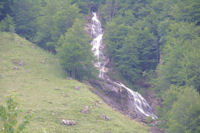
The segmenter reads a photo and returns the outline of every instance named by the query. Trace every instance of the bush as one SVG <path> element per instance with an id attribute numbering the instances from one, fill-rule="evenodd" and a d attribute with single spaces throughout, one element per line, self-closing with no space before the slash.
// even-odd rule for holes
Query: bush
<path id="1" fill-rule="evenodd" d="M 6 104 L 5 106 L 1 105 L 0 106 L 0 122 L 2 122 L 3 126 L 2 130 L 1 128 L 0 131 L 0 132 L 5 133 L 19 133 L 26 127 L 29 122 L 31 118 L 31 116 L 30 114 L 26 114 L 23 118 L 24 119 L 20 118 L 19 116 L 20 112 L 22 112 L 19 107 L 19 104 L 13 99 L 16 99 L 12 96 L 8 96 L 10 97 L 7 97 Z M 22 119 L 22 122 L 19 122 L 19 120 L 20 120 Z"/>
<path id="2" fill-rule="evenodd" d="M 0 31 L 12 32 L 13 34 L 15 31 L 15 25 L 13 21 L 13 18 L 11 16 L 7 15 L 1 22 L 0 20 Z"/>

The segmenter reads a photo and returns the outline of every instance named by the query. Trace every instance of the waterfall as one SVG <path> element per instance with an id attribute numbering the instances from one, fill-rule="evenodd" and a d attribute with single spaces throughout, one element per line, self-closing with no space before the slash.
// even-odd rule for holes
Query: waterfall
<path id="1" fill-rule="evenodd" d="M 103 29 L 102 28 L 101 23 L 98 19 L 97 15 L 94 11 L 93 13 L 92 22 L 91 34 L 94 39 L 93 40 L 91 43 L 92 47 L 92 50 L 94 54 L 97 58 L 97 62 L 95 63 L 95 67 L 97 67 L 100 72 L 99 73 L 99 78 L 103 78 L 104 76 L 104 65 L 103 67 L 101 60 L 100 62 L 100 58 L 101 54 L 103 57 L 103 54 L 101 50 L 102 48 L 103 33 Z"/>
<path id="2" fill-rule="evenodd" d="M 153 112 L 153 110 L 146 100 L 142 97 L 142 95 L 137 92 L 134 91 L 127 87 L 122 83 L 118 81 L 114 81 L 107 75 L 105 74 L 109 71 L 108 70 L 106 67 L 106 65 L 108 62 L 103 52 L 104 46 L 102 41 L 103 39 L 103 31 L 101 23 L 96 13 L 94 12 L 91 14 L 93 15 L 92 19 L 91 30 L 91 36 L 93 37 L 93 41 L 91 43 L 92 47 L 92 51 L 95 56 L 96 56 L 97 60 L 94 64 L 95 66 L 99 71 L 99 78 L 103 79 L 103 80 L 111 82 L 113 84 L 114 84 L 120 88 L 126 89 L 126 90 L 128 93 L 129 100 L 130 102 L 134 107 L 135 111 L 145 116 L 153 117 L 151 118 L 153 119 L 157 119 L 157 117 Z"/>

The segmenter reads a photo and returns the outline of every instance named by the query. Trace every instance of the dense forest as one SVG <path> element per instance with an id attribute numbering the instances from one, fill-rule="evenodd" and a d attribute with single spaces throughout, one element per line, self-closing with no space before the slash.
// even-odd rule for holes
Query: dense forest
<path id="1" fill-rule="evenodd" d="M 200 131 L 200 35 L 200 0 L 105 0 L 61 0 L 57 1 L 53 0 L 1 0 L 0 5 L 0 31 L 14 32 L 56 55 L 60 58 L 60 62 L 67 75 L 79 80 L 88 80 L 96 76 L 96 71 L 91 60 L 94 60 L 89 43 L 91 40 L 90 36 L 85 32 L 84 27 L 87 22 L 86 18 L 90 15 L 91 11 L 97 11 L 105 28 L 104 42 L 106 46 L 106 54 L 110 59 L 114 69 L 119 77 L 126 81 L 133 86 L 137 82 L 144 80 L 152 84 L 152 88 L 158 97 L 162 99 L 162 106 L 158 108 L 159 119 L 162 121 L 160 128 L 164 129 L 167 133 L 199 133 Z"/>

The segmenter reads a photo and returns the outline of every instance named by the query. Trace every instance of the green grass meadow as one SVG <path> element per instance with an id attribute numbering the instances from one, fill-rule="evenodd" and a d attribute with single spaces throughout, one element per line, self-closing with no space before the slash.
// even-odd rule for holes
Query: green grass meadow
<path id="1" fill-rule="evenodd" d="M 17 96 L 17 100 L 23 108 L 23 112 L 32 112 L 33 116 L 29 124 L 24 131 L 24 133 L 148 133 L 148 127 L 140 123 L 130 119 L 115 111 L 108 106 L 96 95 L 89 91 L 89 86 L 74 80 L 69 80 L 65 77 L 65 73 L 59 64 L 59 60 L 53 55 L 45 51 L 23 38 L 22 38 L 15 34 L 7 33 L 0 33 L 0 104 L 5 104 L 6 95 L 7 96 L 13 93 Z M 61 123 L 63 119 L 71 119 L 76 121 L 78 125 L 70 126 L 66 126 Z M 86 106 L 89 106 L 90 110 L 90 114 L 84 114 L 79 111 Z M 100 116 L 103 113 L 111 118 L 111 121 L 102 120 Z M 97 100 L 102 102 L 99 107 L 95 105 Z M 80 90 L 73 89 L 76 86 L 80 86 Z M 18 65 L 20 61 L 23 65 Z M 2 123 L 0 123 L 0 128 L 2 128 Z"/>

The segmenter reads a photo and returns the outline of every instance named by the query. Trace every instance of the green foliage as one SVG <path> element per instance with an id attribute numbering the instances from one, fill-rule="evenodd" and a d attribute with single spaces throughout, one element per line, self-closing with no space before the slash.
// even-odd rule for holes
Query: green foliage
<path id="1" fill-rule="evenodd" d="M 78 5 L 78 6 L 80 9 L 80 13 L 87 14 L 87 15 L 90 14 L 90 11 L 96 11 L 99 9 L 97 8 L 101 6 L 101 4 L 102 4 L 107 0 L 83 0 L 85 1 L 81 0 L 72 0 L 72 3 Z"/>
<path id="2" fill-rule="evenodd" d="M 57 42 L 61 35 L 62 35 L 72 26 L 74 21 L 79 15 L 79 10 L 77 6 L 73 4 L 72 6 L 71 1 L 59 0 L 61 1 L 45 0 L 36 0 L 32 1 L 28 0 L 17 0 L 12 7 L 13 12 L 16 25 L 16 32 L 19 34 L 36 43 L 40 46 L 50 51 L 55 52 L 55 49 L 57 45 Z"/>
<path id="3" fill-rule="evenodd" d="M 161 22 L 156 22 L 157 26 L 153 28 L 154 33 L 157 37 L 160 48 L 160 62 L 156 70 L 157 74 L 157 78 L 152 81 L 158 93 L 162 97 L 163 103 L 163 107 L 159 109 L 160 119 L 164 121 L 163 127 L 167 133 L 198 133 L 200 128 L 199 127 L 200 118 L 199 116 L 200 112 L 199 99 L 200 97 L 198 93 L 200 89 L 199 85 L 200 81 L 199 77 L 200 71 L 199 67 L 200 65 L 199 61 L 200 57 L 200 47 L 199 43 L 200 41 L 199 36 L 197 30 L 197 25 L 199 22 L 199 1 L 189 1 L 185 0 L 181 1 L 180 0 L 172 1 L 164 0 L 166 1 L 156 0 L 152 3 L 153 10 L 157 13 L 157 19 Z"/>
<path id="4" fill-rule="evenodd" d="M 80 19 L 76 19 L 76 20 L 72 27 L 66 32 L 64 37 L 61 37 L 59 42 L 61 45 L 62 46 L 58 47 L 57 52 L 61 62 L 61 64 L 68 74 L 74 78 L 81 80 L 84 78 L 88 78 L 92 76 L 94 71 L 94 67 L 92 62 L 93 58 L 93 55 L 91 51 L 91 47 L 89 44 L 89 37 L 85 32 L 83 27 L 83 23 Z"/>
<path id="5" fill-rule="evenodd" d="M 165 111 L 167 114 L 165 119 L 166 121 L 167 129 L 167 133 L 198 133 L 200 130 L 200 125 L 199 127 L 200 121 L 200 102 L 199 104 L 200 97 L 198 93 L 193 88 L 189 87 L 185 87 L 177 90 L 177 87 L 173 87 L 172 89 L 171 87 L 171 92 L 168 92 L 166 96 L 165 94 L 164 101 L 165 99 L 165 105 L 167 104 L 169 106 L 165 106 L 165 110 Z"/>
<path id="6" fill-rule="evenodd" d="M 195 89 L 199 90 L 199 82 L 200 80 L 198 74 L 199 76 L 200 71 L 198 66 L 200 65 L 199 60 L 200 56 L 199 51 L 199 43 L 198 45 L 199 39 L 199 38 L 196 32 L 195 34 L 195 26 L 184 23 L 181 23 L 181 25 L 178 23 L 174 23 L 169 26 L 167 34 L 165 37 L 166 42 L 164 47 L 163 50 L 163 58 L 162 56 L 163 63 L 159 65 L 158 74 L 158 81 L 156 82 L 156 86 L 159 90 L 159 88 L 166 89 L 171 85 L 169 84 L 174 84 L 182 86 L 186 84 L 194 86 Z"/>
<path id="7" fill-rule="evenodd" d="M 199 55 L 197 42 L 199 40 L 195 31 L 195 24 L 199 24 L 199 6 L 200 2 L 196 0 L 191 1 L 187 0 L 182 1 L 178 0 L 172 1 L 167 0 L 161 1 L 162 0 L 146 1 L 139 1 L 107 0 L 100 8 L 100 13 L 101 11 L 103 21 L 106 21 L 106 25 L 105 42 L 108 47 L 108 52 L 116 68 L 125 79 L 133 83 L 137 78 L 141 77 L 141 73 L 144 71 L 155 70 L 158 62 L 164 60 L 164 65 L 160 64 L 158 68 L 159 72 L 159 77 L 156 83 L 157 88 L 162 88 L 163 90 L 169 87 L 172 82 L 172 84 L 181 85 L 188 84 L 193 85 L 197 89 L 199 88 L 198 79 L 199 70 L 197 66 L 199 65 L 198 61 Z M 134 49 L 134 51 L 130 51 L 131 45 Z M 198 62 L 192 63 L 192 60 L 196 60 Z M 194 22 L 194 24 L 188 24 L 188 22 Z M 135 74 L 126 74 L 132 72 Z M 126 55 L 131 59 L 127 59 Z M 160 59 L 160 55 L 163 57 Z"/>
<path id="8" fill-rule="evenodd" d="M 92 4 L 92 1 L 91 3 L 92 0 L 84 0 L 86 1 L 78 0 L 73 0 L 72 4 L 73 3 L 77 5 L 79 6 L 77 7 L 79 7 L 81 11 L 80 12 L 85 14 L 89 14 L 90 10 L 90 4 Z"/>
<path id="9" fill-rule="evenodd" d="M 11 5 L 12 12 L 12 16 L 13 16 L 16 27 L 16 33 L 21 34 L 19 35 L 23 36 L 28 39 L 31 40 L 34 38 L 36 31 L 37 26 L 38 26 L 36 22 L 37 18 L 40 14 L 40 10 L 41 8 L 40 1 L 42 0 L 15 0 L 12 6 Z"/>
<path id="10" fill-rule="evenodd" d="M 13 18 L 8 15 L 1 21 L 0 22 L 0 31 L 12 32 L 13 34 L 15 31 L 15 25 L 13 21 Z"/>
<path id="11" fill-rule="evenodd" d="M 173 15 L 177 20 L 181 21 L 185 21 L 189 22 L 198 23 L 200 22 L 200 1 L 198 0 L 185 0 L 181 1 L 179 0 L 179 1 L 176 6 L 175 5 L 171 13 L 171 15 Z"/>
<path id="12" fill-rule="evenodd" d="M 14 1 L 18 1 L 16 0 L 1 0 L 0 3 L 0 21 L 4 19 L 7 15 L 11 15 L 12 12 L 11 9 Z"/>
<path id="13" fill-rule="evenodd" d="M 173 105 L 181 95 L 181 94 L 183 90 L 183 88 L 179 87 L 172 85 L 174 86 L 171 86 L 169 90 L 165 91 L 162 95 L 162 99 L 164 100 L 162 104 L 163 104 L 164 108 L 160 108 L 159 112 L 160 112 L 161 119 L 165 120 L 169 119 L 170 111 L 172 109 Z M 166 127 L 167 123 L 166 125 L 162 125 Z"/>
<path id="14" fill-rule="evenodd" d="M 0 131 L 3 133 L 18 133 L 22 132 L 22 130 L 26 127 L 29 122 L 31 118 L 31 115 L 29 114 L 25 115 L 21 123 L 20 121 L 19 114 L 22 112 L 19 107 L 19 104 L 16 102 L 14 97 L 13 96 L 9 96 L 6 101 L 6 106 L 1 105 L 0 108 L 0 120 L 1 120 L 3 124 L 3 128 Z"/>
<path id="15" fill-rule="evenodd" d="M 133 17 L 132 16 L 131 11 L 127 11 L 126 14 L 128 16 L 119 16 L 115 18 L 111 21 L 107 23 L 106 29 L 107 31 L 105 35 L 105 42 L 107 46 L 108 51 L 107 52 L 109 56 L 113 62 L 114 66 L 120 73 L 122 77 L 132 83 L 135 83 L 136 80 L 140 79 L 141 76 L 143 71 L 148 71 L 154 69 L 155 69 L 159 59 L 159 48 L 158 44 L 155 43 L 155 37 L 154 35 L 146 25 L 146 21 L 139 21 L 135 22 L 134 16 L 131 20 L 127 18 Z"/>
<path id="16" fill-rule="evenodd" d="M 107 32 L 105 35 L 105 43 L 107 44 L 107 48 L 109 56 L 114 63 L 115 67 L 125 79 L 131 82 L 135 82 L 135 81 L 137 78 L 140 71 L 138 68 L 138 64 L 139 64 L 138 58 L 139 58 L 137 54 L 139 52 L 135 49 L 137 48 L 137 44 L 129 40 L 134 39 L 136 39 L 134 37 L 130 35 L 131 29 L 131 27 L 130 26 L 126 26 L 123 24 L 116 24 L 115 22 L 111 22 L 107 25 L 106 30 L 107 28 Z"/>
<path id="17" fill-rule="evenodd" d="M 68 29 L 72 27 L 73 24 L 75 19 L 79 16 L 79 10 L 76 5 L 71 5 L 69 0 L 68 2 L 67 2 L 63 0 L 61 1 L 47 0 L 45 6 L 43 6 L 40 12 L 41 15 L 37 17 L 37 25 L 36 34 L 33 41 L 38 44 L 42 47 L 55 52 L 55 48 L 57 47 L 57 42 L 62 34 L 63 36 L 64 34 Z"/>
<path id="18" fill-rule="evenodd" d="M 146 117 L 146 122 L 149 124 L 154 120 L 150 117 Z"/>
<path id="19" fill-rule="evenodd" d="M 125 79 L 133 83 L 143 76 L 145 77 L 144 72 L 148 73 L 156 69 L 156 74 L 157 78 L 152 81 L 158 93 L 163 99 L 163 108 L 160 108 L 160 118 L 165 122 L 163 126 L 169 133 L 195 133 L 199 132 L 199 99 L 199 95 L 196 91 L 200 92 L 200 68 L 200 46 L 199 44 L 200 40 L 198 32 L 199 19 L 200 12 L 199 8 L 200 2 L 199 0 L 176 0 L 172 1 L 168 0 L 139 1 L 107 0 L 103 6 L 101 6 L 100 10 L 102 18 L 106 26 L 105 43 L 107 46 L 107 52 L 116 70 L 119 71 L 121 76 Z"/>
<path id="20" fill-rule="evenodd" d="M 103 1 L 87 0 L 88 1 L 71 0 L 61 0 L 57 1 L 53 0 L 14 0 L 10 6 L 12 12 L 10 13 L 14 19 L 16 26 L 16 32 L 22 36 L 26 37 L 29 40 L 37 44 L 41 47 L 53 52 L 56 53 L 56 51 L 55 50 L 58 44 L 57 43 L 60 37 L 70 28 L 71 28 L 76 18 L 78 18 L 84 14 L 88 14 L 90 10 L 90 5 L 92 8 L 92 5 L 96 6 Z"/>

